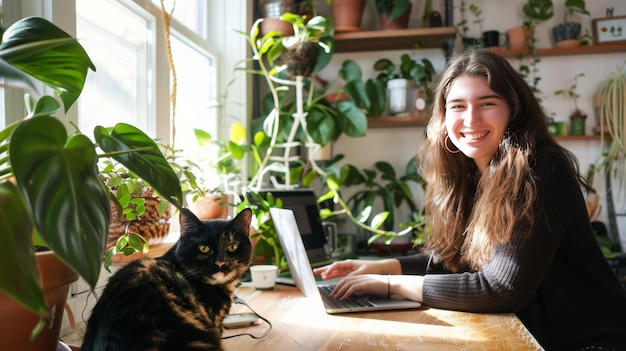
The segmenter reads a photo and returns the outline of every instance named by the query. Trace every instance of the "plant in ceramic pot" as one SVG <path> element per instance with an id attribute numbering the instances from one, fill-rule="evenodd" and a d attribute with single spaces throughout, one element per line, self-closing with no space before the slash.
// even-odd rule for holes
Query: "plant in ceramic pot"
<path id="1" fill-rule="evenodd" d="M 243 184 L 242 173 L 242 163 L 245 155 L 252 150 L 246 143 L 246 129 L 241 123 L 235 123 L 231 126 L 228 141 L 212 137 L 210 133 L 200 129 L 193 129 L 199 148 L 193 155 L 194 162 L 187 158 L 180 160 L 193 171 L 183 184 L 183 191 L 188 188 L 188 201 L 193 212 L 201 219 L 226 218 L 228 211 L 229 196 L 237 196 Z"/>
<path id="2" fill-rule="evenodd" d="M 250 238 L 253 244 L 253 254 L 256 261 L 252 264 L 272 264 L 278 266 L 280 271 L 284 271 L 288 268 L 276 229 L 269 213 L 270 208 L 282 208 L 282 200 L 273 196 L 271 191 L 265 192 L 260 192 L 250 189 L 243 192 L 241 201 L 237 206 L 238 211 L 249 207 L 253 213 L 253 221 L 252 226 L 256 229 L 250 234 Z"/>
<path id="3" fill-rule="evenodd" d="M 171 222 L 173 211 L 171 204 L 167 197 L 162 195 L 145 179 L 112 157 L 101 157 L 99 164 L 99 178 L 111 192 L 111 222 L 107 239 L 104 266 L 108 271 L 111 264 L 141 257 L 149 250 L 150 246 L 161 244 L 170 233 Z M 200 171 L 187 164 L 178 163 L 177 153 L 169 146 L 156 142 L 169 166 L 174 171 L 183 193 L 199 191 L 197 178 L 194 172 Z M 123 258 L 117 254 L 128 256 L 134 255 L 130 258 Z"/>
<path id="4" fill-rule="evenodd" d="M 574 106 L 574 110 L 570 117 L 570 134 L 575 135 L 585 135 L 585 122 L 587 115 L 580 110 L 577 103 L 580 96 L 577 92 L 578 79 L 586 75 L 583 73 L 578 73 L 574 78 L 574 83 L 567 89 L 560 89 L 555 91 L 554 94 L 557 96 L 564 96 L 568 97 L 573 100 Z"/>
<path id="5" fill-rule="evenodd" d="M 373 67 L 375 71 L 380 72 L 376 78 L 386 84 L 389 92 L 389 107 L 388 111 L 393 115 L 407 114 L 407 105 L 409 88 L 415 87 L 427 89 L 432 81 L 435 71 L 431 61 L 426 58 L 419 60 L 414 60 L 407 54 L 403 54 L 400 58 L 400 64 L 396 66 L 390 59 L 386 58 L 379 59 L 375 62 Z"/>
<path id="6" fill-rule="evenodd" d="M 581 14 L 589 16 L 591 14 L 585 9 L 585 0 L 566 0 L 563 21 L 552 28 L 553 39 L 556 46 L 576 46 L 580 44 L 581 22 L 572 22 L 568 16 L 572 16 L 576 14 Z"/>
<path id="7" fill-rule="evenodd" d="M 529 49 L 530 53 L 534 54 L 536 48 L 535 27 L 540 23 L 553 17 L 554 13 L 552 0 L 529 0 L 522 6 L 522 11 L 524 15 L 524 21 L 521 30 L 517 29 L 514 31 L 508 31 L 510 47 L 512 49 Z"/>
<path id="8" fill-rule="evenodd" d="M 467 48 L 475 47 L 482 45 L 482 41 L 480 36 L 483 31 L 482 24 L 484 20 L 481 16 L 482 16 L 482 12 L 481 8 L 476 5 L 471 3 L 467 7 L 465 0 L 461 0 L 461 3 L 459 8 L 461 19 L 456 25 L 458 29 L 458 33 L 461 39 L 462 44 Z M 466 12 L 468 11 L 472 14 L 474 18 L 471 23 L 478 26 L 478 37 L 469 36 L 470 22 L 467 18 Z"/>
<path id="9" fill-rule="evenodd" d="M 335 24 L 337 32 L 352 32 L 361 30 L 361 21 L 365 5 L 365 0 L 327 0 L 327 4 L 331 11 L 333 20 Z"/>
<path id="10" fill-rule="evenodd" d="M 3 154 L 0 160 L 0 204 L 3 214 L 0 218 L 1 251 L 5 264 L 0 266 L 0 291 L 12 301 L 17 302 L 27 316 L 6 315 L 9 311 L 8 302 L 4 300 L 0 320 L 0 334 L 4 343 L 23 350 L 55 349 L 69 283 L 57 282 L 52 285 L 65 287 L 58 305 L 45 297 L 40 281 L 46 279 L 37 268 L 48 268 L 37 264 L 40 255 L 35 253 L 35 244 L 45 246 L 72 271 L 78 273 L 91 287 L 95 286 L 101 268 L 111 215 L 108 189 L 98 178 L 97 159 L 104 155 L 113 157 L 150 182 L 152 186 L 178 206 L 182 201 L 182 193 L 176 176 L 153 140 L 140 130 L 125 124 L 119 124 L 112 128 L 96 127 L 94 131 L 95 144 L 86 136 L 76 131 L 69 136 L 62 121 L 54 116 L 62 107 L 52 96 L 43 96 L 37 101 L 33 98 L 27 98 L 28 115 L 0 131 L 0 149 Z M 59 95 L 66 112 L 79 96 L 89 68 L 95 69 L 88 55 L 75 39 L 47 20 L 30 16 L 15 23 L 6 30 L 0 48 L 0 74 L 4 79 L 4 86 L 16 86 L 36 90 L 38 80 L 49 86 Z M 13 326 L 19 321 L 26 321 L 28 330 L 14 331 Z M 33 343 L 28 339 L 33 330 Z M 39 334 L 46 323 L 50 325 Z M 97 154 L 100 149 L 106 154 Z M 18 342 L 27 342 L 23 347 Z"/>
<path id="11" fill-rule="evenodd" d="M 368 117 L 377 117 L 383 115 L 386 109 L 387 103 L 387 98 L 386 83 L 378 79 L 369 79 L 364 82 L 362 78 L 362 71 L 359 65 L 353 60 L 350 59 L 343 62 L 340 70 L 339 75 L 345 82 L 343 89 L 348 97 L 361 109 L 366 112 Z"/>
<path id="12" fill-rule="evenodd" d="M 380 23 L 383 30 L 396 29 L 404 29 L 408 28 L 412 5 L 411 0 L 376 0 L 375 3 L 376 10 L 380 17 Z"/>
<path id="13" fill-rule="evenodd" d="M 265 34 L 274 31 L 279 31 L 283 35 L 293 35 L 293 30 L 290 24 L 280 19 L 280 18 L 285 12 L 298 13 L 298 1 L 292 0 L 267 0 L 262 2 L 262 7 L 261 12 L 264 20 L 260 24 L 260 31 Z"/>

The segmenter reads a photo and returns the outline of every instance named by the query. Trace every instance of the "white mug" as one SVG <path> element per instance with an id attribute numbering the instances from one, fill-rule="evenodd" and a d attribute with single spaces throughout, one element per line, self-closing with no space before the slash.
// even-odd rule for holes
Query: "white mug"
<path id="1" fill-rule="evenodd" d="M 274 265 L 254 265 L 250 267 L 252 283 L 255 288 L 261 290 L 269 290 L 274 288 L 276 282 L 276 278 L 279 271 L 278 267 Z"/>

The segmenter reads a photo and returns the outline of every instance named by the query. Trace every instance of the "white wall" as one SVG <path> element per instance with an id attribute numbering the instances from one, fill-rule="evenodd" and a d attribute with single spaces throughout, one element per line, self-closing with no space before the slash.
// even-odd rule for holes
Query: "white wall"
<path id="1" fill-rule="evenodd" d="M 602 81 L 610 76 L 626 59 L 626 53 L 618 53 L 568 56 L 542 57 L 539 65 L 541 80 L 539 87 L 546 97 L 544 104 L 548 112 L 554 112 L 556 121 L 568 121 L 568 117 L 574 108 L 572 101 L 561 96 L 556 98 L 553 94 L 555 90 L 569 88 L 578 73 L 584 72 L 585 76 L 578 79 L 579 107 L 589 115 L 586 125 L 587 134 L 592 134 L 591 129 L 596 125 L 592 102 L 592 96 L 598 89 Z M 370 129 L 367 136 L 363 138 L 349 138 L 344 136 L 334 144 L 333 152 L 345 154 L 347 162 L 360 167 L 372 167 L 376 161 L 387 160 L 401 171 L 409 158 L 414 156 L 423 138 L 424 129 L 420 127 L 390 129 Z M 522 5 L 527 1 L 521 0 L 500 1 L 496 0 L 467 0 L 482 9 L 484 21 L 483 30 L 497 30 L 504 32 L 509 28 L 521 25 L 523 20 Z M 387 57 L 396 61 L 405 50 L 376 52 L 336 54 L 331 65 L 319 74 L 325 79 L 332 80 L 344 59 L 355 59 L 364 70 L 372 65 L 378 58 Z M 591 33 L 591 19 L 606 17 L 605 12 L 606 7 L 614 7 L 614 16 L 626 16 L 626 1 L 604 0 L 587 1 L 587 7 L 592 15 L 579 17 L 583 25 L 583 34 L 586 29 Z M 600 156 L 600 141 L 587 141 L 577 142 L 569 141 L 562 143 L 577 155 L 581 164 L 581 170 L 586 173 L 588 166 Z M 562 21 L 565 0 L 552 0 L 555 4 L 555 15 L 552 19 L 537 26 L 536 33 L 539 48 L 552 46 L 550 33 L 552 26 Z M 416 50 L 410 53 L 415 57 L 429 57 L 439 71 L 446 64 L 442 51 L 437 50 Z M 362 24 L 365 30 L 376 30 L 378 25 L 373 0 L 367 0 L 364 18 Z M 420 27 L 420 20 L 423 13 L 423 2 L 414 0 L 410 23 L 410 27 Z M 459 6 L 461 1 L 455 0 L 454 24 L 460 20 Z M 329 13 L 323 0 L 316 0 L 316 6 L 325 14 Z M 604 198 L 604 185 L 602 179 L 597 179 L 596 186 Z M 435 1 L 433 6 L 444 15 L 443 1 Z M 470 25 L 469 35 L 480 36 L 478 27 Z M 626 222 L 619 225 L 622 236 L 626 238 Z M 516 59 L 511 59 L 512 66 L 517 67 L 518 63 Z M 602 211 L 601 219 L 605 219 L 606 211 Z M 461 46 L 457 39 L 457 49 Z M 626 242 L 622 244 L 626 248 Z"/>

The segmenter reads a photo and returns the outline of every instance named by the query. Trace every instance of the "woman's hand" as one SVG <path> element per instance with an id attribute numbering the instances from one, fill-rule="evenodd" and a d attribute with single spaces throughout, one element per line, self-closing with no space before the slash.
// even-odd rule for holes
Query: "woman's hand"
<path id="1" fill-rule="evenodd" d="M 326 266 L 314 269 L 313 272 L 320 275 L 325 280 L 351 275 L 356 275 L 380 273 L 382 268 L 380 263 L 381 261 L 353 260 L 346 260 L 342 261 L 338 261 Z"/>
<path id="2" fill-rule="evenodd" d="M 339 277 L 345 277 L 337 285 L 330 296 L 334 298 L 346 299 L 351 295 L 358 292 L 370 293 L 384 296 L 398 294 L 415 301 L 422 301 L 422 292 L 423 276 L 402 275 L 401 268 L 399 261 L 395 259 L 386 259 L 384 260 L 348 260 L 335 262 L 327 266 L 321 267 L 313 270 L 315 274 L 321 275 L 323 279 L 331 279 Z"/>
<path id="3" fill-rule="evenodd" d="M 391 275 L 366 274 L 364 275 L 358 275 L 348 276 L 341 280 L 330 294 L 331 298 L 337 298 L 342 300 L 346 299 L 354 293 L 361 292 L 384 296 L 391 295 L 389 280 Z"/>

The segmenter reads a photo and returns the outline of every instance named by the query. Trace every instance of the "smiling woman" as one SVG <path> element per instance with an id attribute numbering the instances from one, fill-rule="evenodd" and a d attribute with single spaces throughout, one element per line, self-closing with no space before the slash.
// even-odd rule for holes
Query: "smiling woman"
<path id="1" fill-rule="evenodd" d="M 497 150 L 502 139 L 509 122 L 510 109 L 506 102 L 496 93 L 491 90 L 485 77 L 461 76 L 452 82 L 446 101 L 446 112 L 445 123 L 450 141 L 467 156 L 473 159 L 480 170 L 484 170 Z"/>
<path id="2" fill-rule="evenodd" d="M 590 349 L 621 350 L 626 336 L 626 293 L 600 250 L 590 223 L 582 191 L 592 191 L 584 178 L 580 176 L 576 158 L 549 135 L 545 116 L 531 88 L 504 58 L 486 49 L 477 49 L 464 52 L 455 57 L 439 78 L 433 105 L 433 114 L 427 127 L 427 137 L 419 153 L 423 178 L 427 184 L 424 205 L 431 233 L 425 244 L 425 252 L 410 256 L 374 261 L 340 261 L 314 271 L 324 277 L 331 278 L 347 275 L 335 288 L 335 297 L 345 298 L 356 292 L 380 293 L 386 291 L 419 301 L 428 307 L 480 313 L 515 313 L 542 346 L 548 350 L 566 349 L 577 350 Z M 582 299 L 594 305 L 583 310 L 576 308 Z M 390 282 L 380 278 L 391 274 Z M 460 151 L 451 149 L 450 140 Z"/>

